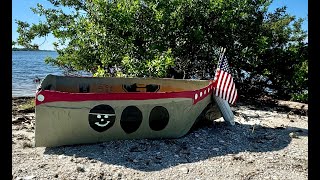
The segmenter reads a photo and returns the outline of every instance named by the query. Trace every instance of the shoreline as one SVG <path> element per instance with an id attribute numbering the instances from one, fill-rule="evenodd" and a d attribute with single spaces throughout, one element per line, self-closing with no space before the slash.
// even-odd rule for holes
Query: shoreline
<path id="1" fill-rule="evenodd" d="M 35 96 L 12 96 L 12 99 L 18 99 L 31 98 L 35 98 Z"/>

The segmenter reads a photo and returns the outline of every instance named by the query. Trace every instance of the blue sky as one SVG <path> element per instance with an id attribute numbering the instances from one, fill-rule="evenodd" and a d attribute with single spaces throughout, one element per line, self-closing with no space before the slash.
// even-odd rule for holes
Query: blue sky
<path id="1" fill-rule="evenodd" d="M 46 7 L 52 7 L 50 3 L 46 0 L 12 0 L 12 40 L 16 40 L 18 36 L 17 30 L 17 26 L 15 22 L 15 19 L 26 21 L 30 23 L 36 23 L 45 19 L 34 14 L 33 13 L 30 8 L 32 7 L 36 7 L 37 3 L 43 4 L 45 8 Z M 288 13 L 297 17 L 305 18 L 305 22 L 303 24 L 302 28 L 306 31 L 308 31 L 308 16 L 307 18 L 308 12 L 308 0 L 274 0 L 270 7 L 269 11 L 273 11 L 277 7 L 287 6 L 287 11 Z M 52 35 L 45 38 L 47 39 L 41 38 L 37 38 L 34 42 L 38 44 L 43 44 L 39 48 L 43 50 L 53 50 L 53 46 L 52 44 L 55 40 Z"/>

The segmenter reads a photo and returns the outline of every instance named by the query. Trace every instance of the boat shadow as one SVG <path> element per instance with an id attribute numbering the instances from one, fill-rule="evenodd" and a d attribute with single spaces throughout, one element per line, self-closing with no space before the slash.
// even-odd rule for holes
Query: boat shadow
<path id="1" fill-rule="evenodd" d="M 216 157 L 228 155 L 236 155 L 241 152 L 267 152 L 280 150 L 286 147 L 290 144 L 292 138 L 289 134 L 293 132 L 298 134 L 298 138 L 302 136 L 308 136 L 308 130 L 294 127 L 282 127 L 274 128 L 262 126 L 256 126 L 253 130 L 253 126 L 237 123 L 233 126 L 229 126 L 223 122 L 218 122 L 207 124 L 204 123 L 196 126 L 186 135 L 177 139 L 151 139 L 127 140 L 111 141 L 102 143 L 81 145 L 66 146 L 46 148 L 44 153 L 47 154 L 63 155 L 72 157 L 85 158 L 90 161 L 99 161 L 103 163 L 121 166 L 142 171 L 157 171 L 181 164 L 196 162 Z"/>

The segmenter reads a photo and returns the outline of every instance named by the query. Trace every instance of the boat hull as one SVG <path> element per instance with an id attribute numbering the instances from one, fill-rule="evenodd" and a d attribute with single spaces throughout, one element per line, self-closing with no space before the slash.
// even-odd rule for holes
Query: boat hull
<path id="1" fill-rule="evenodd" d="M 56 146 L 102 142 L 110 140 L 152 138 L 178 138 L 188 133 L 188 132 L 208 105 L 213 102 L 212 99 L 213 83 L 209 80 L 184 80 L 164 79 L 130 78 L 96 78 L 68 77 L 48 75 L 41 84 L 40 88 L 36 94 L 36 111 L 35 146 L 51 147 Z"/>
<path id="2" fill-rule="evenodd" d="M 42 104 L 37 106 L 36 111 L 35 145 L 48 147 L 74 144 L 78 144 L 102 142 L 110 140 L 127 139 L 156 138 L 178 138 L 186 134 L 194 124 L 197 118 L 211 101 L 211 96 L 207 96 L 196 104 L 193 104 L 193 100 L 188 98 L 174 98 L 151 100 L 113 100 L 93 101 L 71 102 L 61 101 Z M 89 121 L 90 117 L 90 110 L 100 105 L 106 105 L 111 107 L 114 111 L 115 117 L 114 122 L 111 127 L 98 131 L 91 126 Z M 130 122 L 134 128 L 127 127 L 130 123 L 126 125 L 124 115 L 126 109 L 133 108 L 141 112 L 142 118 L 141 123 L 138 119 L 136 123 Z M 152 117 L 159 115 L 154 113 L 156 109 L 165 110 L 159 114 L 168 114 L 167 118 L 160 120 L 156 118 L 157 122 L 152 121 Z"/>

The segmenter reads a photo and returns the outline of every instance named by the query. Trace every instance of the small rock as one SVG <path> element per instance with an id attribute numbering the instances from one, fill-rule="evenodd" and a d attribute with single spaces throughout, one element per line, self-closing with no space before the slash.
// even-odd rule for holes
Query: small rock
<path id="1" fill-rule="evenodd" d="M 22 148 L 32 148 L 33 146 L 34 145 L 30 142 L 25 141 L 23 142 L 22 143 Z"/>
<path id="2" fill-rule="evenodd" d="M 175 154 L 174 157 L 179 158 L 179 155 Z"/>
<path id="3" fill-rule="evenodd" d="M 41 168 L 44 168 L 47 164 L 41 164 L 37 167 Z"/>
<path id="4" fill-rule="evenodd" d="M 292 138 L 299 138 L 297 134 L 298 133 L 292 132 L 288 134 L 290 135 L 289 136 Z"/>
<path id="5" fill-rule="evenodd" d="M 271 156 L 270 156 L 265 159 L 271 160 L 275 159 Z"/>
<path id="6" fill-rule="evenodd" d="M 134 159 L 133 162 L 135 163 L 140 162 L 138 160 Z"/>
<path id="7" fill-rule="evenodd" d="M 202 148 L 201 147 L 197 147 L 197 150 L 202 150 Z"/>
<path id="8" fill-rule="evenodd" d="M 54 176 L 54 178 L 58 178 L 58 174 L 56 173 Z"/>
<path id="9" fill-rule="evenodd" d="M 243 161 L 244 159 L 241 155 L 239 156 L 235 156 L 231 159 L 234 160 L 239 160 Z"/>
<path id="10" fill-rule="evenodd" d="M 30 180 L 36 177 L 32 175 L 31 176 L 27 176 L 22 179 L 26 180 Z"/>
<path id="11" fill-rule="evenodd" d="M 98 179 L 103 179 L 104 175 L 105 175 L 104 172 L 99 172 L 98 175 Z"/>
<path id="12" fill-rule="evenodd" d="M 76 169 L 78 172 L 84 172 L 86 170 L 81 166 L 77 166 Z"/>
<path id="13" fill-rule="evenodd" d="M 225 143 L 225 141 L 221 140 L 218 141 L 221 143 Z"/>
<path id="14" fill-rule="evenodd" d="M 183 167 L 179 169 L 182 173 L 187 174 L 189 171 L 189 169 L 185 167 Z"/>
<path id="15" fill-rule="evenodd" d="M 117 175 L 118 177 L 122 177 L 122 173 L 120 171 Z"/>

